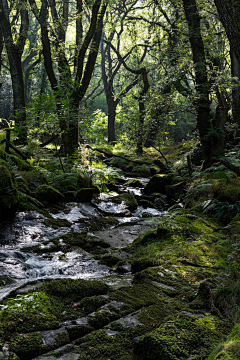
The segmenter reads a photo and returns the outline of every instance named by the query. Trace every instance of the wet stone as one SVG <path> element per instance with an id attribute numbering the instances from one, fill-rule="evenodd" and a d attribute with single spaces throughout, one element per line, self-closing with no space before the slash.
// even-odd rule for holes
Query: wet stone
<path id="1" fill-rule="evenodd" d="M 178 290 L 174 288 L 174 287 L 163 284 L 155 281 L 153 281 L 154 284 L 158 286 L 163 288 L 164 289 L 173 291 L 177 291 Z"/>
<path id="2" fill-rule="evenodd" d="M 71 344 L 67 344 L 55 350 L 45 354 L 33 359 L 34 360 L 57 360 L 55 359 L 62 360 L 77 360 L 80 356 L 80 354 L 75 354 L 77 353 L 73 352 L 77 350 L 77 346 L 75 346 Z"/>
<path id="3" fill-rule="evenodd" d="M 68 332 L 63 328 L 59 328 L 61 329 L 46 331 L 42 331 L 38 332 L 42 335 L 43 344 L 46 345 L 54 345 L 60 336 L 65 338 L 64 341 L 65 343 L 70 342 L 69 335 L 68 337 Z"/>
<path id="4" fill-rule="evenodd" d="M 140 316 L 140 311 L 139 311 L 134 314 L 131 314 L 126 316 L 111 323 L 104 328 L 107 328 L 113 324 L 119 323 L 120 324 L 125 327 L 130 327 L 143 326 L 143 324 L 138 320 L 139 314 Z"/>

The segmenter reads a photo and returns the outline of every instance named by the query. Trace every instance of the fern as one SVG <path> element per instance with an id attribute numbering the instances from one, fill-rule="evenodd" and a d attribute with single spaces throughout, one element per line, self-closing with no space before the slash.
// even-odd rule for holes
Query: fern
<path id="1" fill-rule="evenodd" d="M 207 201 L 206 201 L 204 206 L 203 209 L 203 214 L 211 214 L 215 217 L 219 219 L 230 219 L 237 215 L 240 211 L 240 201 L 235 202 L 234 204 L 230 204 L 227 202 L 221 202 L 215 199 Z"/>
<path id="2" fill-rule="evenodd" d="M 45 206 L 42 203 L 35 198 L 34 198 L 29 195 L 28 195 L 21 191 L 18 191 L 18 193 L 22 198 L 28 202 L 30 202 L 32 206 L 33 205 L 36 209 L 36 210 L 40 208 L 42 208 Z"/>
<path id="3" fill-rule="evenodd" d="M 190 188 L 188 193 L 185 198 L 187 200 L 194 199 L 192 198 L 198 197 L 202 194 L 209 191 L 212 187 L 212 183 L 208 180 L 204 180 L 199 183 L 194 183 L 194 185 Z"/>
<path id="4" fill-rule="evenodd" d="M 13 161 L 10 157 L 7 156 L 6 159 L 6 163 L 7 161 L 10 170 L 13 177 L 16 181 L 21 180 L 23 179 L 21 175 L 18 174 L 18 167 Z"/>

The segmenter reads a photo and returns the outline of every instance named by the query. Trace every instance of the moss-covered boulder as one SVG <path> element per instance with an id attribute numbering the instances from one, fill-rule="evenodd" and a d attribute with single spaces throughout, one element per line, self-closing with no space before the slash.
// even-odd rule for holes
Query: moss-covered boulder
<path id="1" fill-rule="evenodd" d="M 142 188 L 143 186 L 143 185 L 140 180 L 136 179 L 132 179 L 128 180 L 125 184 L 127 186 L 137 188 Z"/>
<path id="2" fill-rule="evenodd" d="M 30 171 L 32 170 L 32 166 L 26 161 L 15 155 L 11 154 L 6 156 L 17 166 L 18 170 L 25 171 Z"/>
<path id="3" fill-rule="evenodd" d="M 73 202 L 75 200 L 76 192 L 77 191 L 67 191 L 63 193 L 65 203 L 66 202 Z"/>
<path id="4" fill-rule="evenodd" d="M 116 218 L 112 217 L 108 216 L 110 217 L 102 217 L 94 219 L 88 221 L 89 227 L 88 227 L 90 231 L 97 231 L 102 230 L 109 227 L 116 226 L 120 223 L 119 222 Z"/>
<path id="5" fill-rule="evenodd" d="M 171 174 L 158 174 L 154 175 L 145 187 L 144 189 L 144 193 L 147 195 L 151 195 L 152 193 L 157 192 L 162 194 L 166 194 L 166 191 L 165 186 L 173 184 L 172 183 L 174 178 L 174 174 L 170 173 Z"/>
<path id="6" fill-rule="evenodd" d="M 63 195 L 57 190 L 52 187 L 53 186 L 47 185 L 42 185 L 40 186 L 39 186 L 35 194 L 35 197 L 41 202 L 43 202 L 54 203 L 62 200 L 63 202 L 64 198 Z"/>
<path id="7" fill-rule="evenodd" d="M 180 314 L 167 321 L 157 329 L 144 336 L 138 341 L 135 344 L 134 353 L 140 356 L 145 360 L 154 360 L 158 359 L 165 360 L 172 360 L 185 359 L 193 357 L 196 359 L 206 359 L 206 357 L 209 353 L 209 348 L 210 348 L 218 343 L 222 336 L 222 329 L 224 329 L 224 324 L 220 320 L 217 325 L 214 318 L 189 316 L 184 314 Z"/>
<path id="8" fill-rule="evenodd" d="M 125 193 L 121 194 L 112 198 L 111 199 L 112 202 L 117 204 L 121 204 L 124 201 L 127 207 L 130 211 L 132 211 L 136 210 L 138 205 L 136 200 L 133 195 Z"/>
<path id="9" fill-rule="evenodd" d="M 25 360 L 31 359 L 43 353 L 44 352 L 43 348 L 44 346 L 41 334 L 37 332 L 33 332 L 35 333 L 14 335 L 9 346 L 10 349 L 20 357 L 20 359 Z"/>
<path id="10" fill-rule="evenodd" d="M 235 203 L 235 202 L 240 200 L 240 182 L 239 178 L 235 178 L 228 180 L 229 179 L 222 180 L 218 180 L 214 182 L 213 186 L 214 198 L 218 199 L 218 200 L 223 202 L 227 202 L 231 204 Z"/>
<path id="11" fill-rule="evenodd" d="M 169 196 L 171 198 L 177 199 L 179 196 L 183 191 L 185 187 L 186 183 L 186 181 L 183 181 L 176 184 L 170 185 L 166 185 L 165 187 L 167 196 Z"/>
<path id="12" fill-rule="evenodd" d="M 83 188 L 79 190 L 76 195 L 75 200 L 75 201 L 80 202 L 90 202 L 93 196 L 95 189 L 93 188 Z"/>
<path id="13" fill-rule="evenodd" d="M 14 179 L 13 179 L 9 168 L 7 163 L 3 160 L 0 160 L 0 221 L 8 218 L 12 216 L 13 216 L 17 209 L 19 202 L 19 197 Z"/>
<path id="14" fill-rule="evenodd" d="M 103 295 L 107 293 L 109 289 L 108 285 L 107 285 L 100 281 L 95 280 L 93 281 L 88 281 L 80 279 L 79 280 L 67 279 L 60 279 L 54 280 L 48 282 L 40 289 L 50 296 L 57 297 L 68 303 L 82 300 L 83 298 L 92 296 L 97 295 Z"/>

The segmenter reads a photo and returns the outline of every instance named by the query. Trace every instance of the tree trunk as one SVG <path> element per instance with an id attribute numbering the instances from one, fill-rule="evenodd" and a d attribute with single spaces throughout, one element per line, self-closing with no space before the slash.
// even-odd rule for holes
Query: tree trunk
<path id="1" fill-rule="evenodd" d="M 137 154 L 141 155 L 143 152 L 143 131 L 145 115 L 145 105 L 144 101 L 145 101 L 144 97 L 147 93 L 150 85 L 149 85 L 147 72 L 146 69 L 147 68 L 142 68 L 142 73 L 143 85 L 144 85 L 139 97 L 139 124 L 137 140 Z"/>
<path id="2" fill-rule="evenodd" d="M 27 129 L 26 108 L 25 93 L 23 75 L 21 60 L 22 53 L 24 48 L 28 26 L 28 15 L 26 9 L 21 10 L 21 27 L 18 40 L 16 44 L 14 43 L 9 18 L 9 13 L 8 4 L 6 0 L 0 0 L 0 23 L 3 35 L 5 40 L 5 44 L 8 56 L 9 61 L 13 92 L 14 112 L 15 126 L 18 133 L 18 142 L 22 144 L 27 144 Z"/>
<path id="3" fill-rule="evenodd" d="M 237 123 L 239 128 L 240 128 L 240 88 L 238 84 L 236 82 L 236 87 L 232 92 L 232 113 L 234 122 Z M 231 60 L 231 64 L 232 76 L 238 79 L 238 83 L 240 80 L 240 62 L 238 61 L 234 52 L 231 48 L 230 50 Z"/>
<path id="4" fill-rule="evenodd" d="M 112 93 L 110 89 L 107 93 L 107 97 L 108 113 L 108 142 L 114 142 L 116 141 L 115 126 L 116 111 L 117 103 L 114 99 L 114 98 Z"/>
<path id="5" fill-rule="evenodd" d="M 184 8 L 185 13 L 188 25 L 189 33 L 189 38 L 191 46 L 195 70 L 196 82 L 196 87 L 198 98 L 196 102 L 197 108 L 197 125 L 203 150 L 204 158 L 207 167 L 210 162 L 212 155 L 213 157 L 212 148 L 212 141 L 211 136 L 209 133 L 211 129 L 210 114 L 209 88 L 206 64 L 205 51 L 201 33 L 200 24 L 200 18 L 198 12 L 197 6 L 195 0 L 183 0 Z"/>
<path id="6" fill-rule="evenodd" d="M 231 48 L 234 52 L 239 63 L 240 63 L 240 21 L 239 23 L 240 15 L 240 4 L 239 0 L 214 0 L 221 21 L 224 27 L 230 43 Z"/>

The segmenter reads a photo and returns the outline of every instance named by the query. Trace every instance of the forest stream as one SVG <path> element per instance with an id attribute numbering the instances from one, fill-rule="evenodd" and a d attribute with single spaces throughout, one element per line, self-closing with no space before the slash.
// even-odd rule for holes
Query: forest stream
<path id="1" fill-rule="evenodd" d="M 178 210 L 170 213 L 156 209 L 156 198 L 161 199 L 161 194 L 145 195 L 156 183 L 174 177 L 170 174 L 134 180 L 122 177 L 118 192 L 98 193 L 89 202 L 58 202 L 40 211 L 18 211 L 13 218 L 5 222 L 1 228 L 0 269 L 1 324 L 0 337 L 2 348 L 0 359 L 74 360 L 78 359 L 143 360 L 212 359 L 208 356 L 232 329 L 232 321 L 222 317 L 220 312 L 211 301 L 211 295 L 218 284 L 226 278 L 225 269 L 229 264 L 229 255 L 225 250 L 229 238 L 226 232 L 219 231 L 217 223 L 212 220 L 202 218 L 181 208 L 181 204 L 176 204 Z M 237 225 L 233 220 L 231 228 Z"/>
<path id="2" fill-rule="evenodd" d="M 140 207 L 131 214 L 124 204 L 115 204 L 111 202 L 111 195 L 100 195 L 96 205 L 96 200 L 91 203 L 64 203 L 49 210 L 50 215 L 56 220 L 61 219 L 67 221 L 67 226 L 60 227 L 54 229 L 51 224 L 46 222 L 47 218 L 37 212 L 31 211 L 19 212 L 12 220 L 7 222 L 1 232 L 1 245 L 0 249 L 1 269 L 1 275 L 13 279 L 12 284 L 0 287 L 0 299 L 4 298 L 11 291 L 30 281 L 43 279 L 66 278 L 93 280 L 100 279 L 110 286 L 117 288 L 123 285 L 130 285 L 132 280 L 131 269 L 129 264 L 125 266 L 126 274 L 122 275 L 118 274 L 112 275 L 107 265 L 99 265 L 93 254 L 82 249 L 69 252 L 66 244 L 63 239 L 59 240 L 62 249 L 59 251 L 52 252 L 51 246 L 54 244 L 49 240 L 53 238 L 58 237 L 69 232 L 83 232 L 96 238 L 95 242 L 104 240 L 111 250 L 118 250 L 125 247 L 135 240 L 139 234 L 151 229 L 150 220 L 141 220 L 143 212 L 155 215 L 161 215 L 161 212 L 153 208 L 144 209 Z M 89 226 L 88 222 L 98 221 L 101 229 L 101 219 L 107 218 L 107 214 L 115 217 L 117 223 L 121 224 L 121 227 L 110 226 L 110 228 L 99 231 L 89 231 Z M 39 246 L 44 253 L 41 255 L 28 250 L 29 245 L 30 247 Z M 141 190 L 132 189 L 126 188 L 126 191 L 135 192 L 141 197 Z M 120 256 L 124 259 L 126 256 L 124 253 Z M 130 222 L 130 226 L 126 223 Z M 49 241 L 46 245 L 43 244 Z"/>

